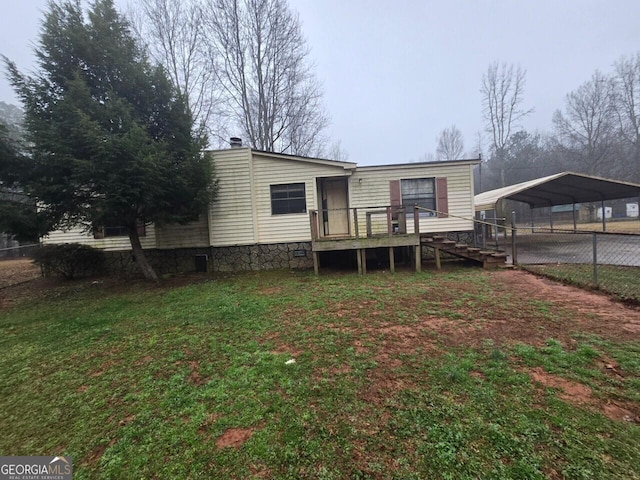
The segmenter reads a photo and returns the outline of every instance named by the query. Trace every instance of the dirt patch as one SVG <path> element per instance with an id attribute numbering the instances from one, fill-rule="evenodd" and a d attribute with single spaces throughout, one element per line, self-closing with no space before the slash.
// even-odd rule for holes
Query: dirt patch
<path id="1" fill-rule="evenodd" d="M 91 452 L 87 455 L 86 463 L 90 465 L 96 465 L 104 454 L 107 449 L 112 446 L 116 444 L 116 439 L 112 439 L 109 443 L 105 444 L 101 444 L 93 448 Z"/>
<path id="2" fill-rule="evenodd" d="M 136 415 L 134 414 L 130 415 L 129 415 L 123 419 L 118 422 L 118 425 L 121 426 L 125 426 L 132 422 L 134 419 L 135 421 Z"/>
<path id="3" fill-rule="evenodd" d="M 266 466 L 262 464 L 254 464 L 249 466 L 249 471 L 253 478 L 264 479 L 270 479 L 274 477 L 270 469 Z"/>
<path id="4" fill-rule="evenodd" d="M 269 296 L 278 294 L 282 291 L 282 287 L 268 287 L 258 290 L 258 293 L 265 296 Z"/>
<path id="5" fill-rule="evenodd" d="M 233 429 L 229 429 L 214 441 L 217 448 L 224 448 L 231 447 L 236 449 L 241 447 L 253 434 L 256 429 L 252 428 L 246 429 L 235 428 Z"/>
<path id="6" fill-rule="evenodd" d="M 187 380 L 191 385 L 198 386 L 205 384 L 209 380 L 202 376 L 199 372 L 199 361 L 195 360 L 191 360 L 186 362 L 189 367 L 190 371 L 189 376 L 188 374 Z"/>
<path id="7" fill-rule="evenodd" d="M 532 380 L 547 387 L 561 390 L 559 397 L 569 403 L 576 405 L 584 405 L 593 404 L 594 400 L 591 389 L 584 385 L 547 373 L 541 367 L 537 367 L 528 372 Z"/>
<path id="8" fill-rule="evenodd" d="M 598 411 L 611 420 L 629 422 L 640 423 L 640 406 L 627 402 L 621 402 L 609 400 L 603 403 L 600 399 L 594 397 L 590 388 L 577 382 L 572 381 L 546 372 L 540 367 L 536 367 L 527 372 L 531 377 L 533 381 L 547 387 L 559 390 L 558 397 L 567 402 L 573 405 Z"/>
<path id="9" fill-rule="evenodd" d="M 604 338 L 616 340 L 629 338 L 629 333 L 640 333 L 640 308 L 625 305 L 605 295 L 566 285 L 522 271 L 512 270 L 492 272 L 490 280 L 500 286 L 511 295 L 521 299 L 523 303 L 538 300 L 566 310 L 568 316 L 554 325 L 541 318 L 543 329 L 527 327 L 522 321 L 515 321 L 516 326 L 533 335 L 534 340 L 542 336 L 547 339 L 551 337 L 570 340 L 572 334 L 578 331 L 594 333 Z M 506 336 L 514 336 L 513 321 L 509 321 L 500 328 Z"/>
<path id="10" fill-rule="evenodd" d="M 154 360 L 153 356 L 149 355 L 146 355 L 135 362 L 134 366 L 140 366 L 148 363 Z"/>
<path id="11" fill-rule="evenodd" d="M 602 406 L 602 411 L 608 418 L 619 421 L 634 422 L 640 425 L 640 415 L 636 406 L 632 404 L 612 401 Z"/>

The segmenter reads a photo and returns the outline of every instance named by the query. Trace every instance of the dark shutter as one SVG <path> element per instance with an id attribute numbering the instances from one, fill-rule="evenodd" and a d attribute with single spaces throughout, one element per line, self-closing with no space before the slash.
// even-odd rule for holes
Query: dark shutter
<path id="1" fill-rule="evenodd" d="M 390 188 L 390 206 L 402 206 L 401 196 L 400 185 L 400 180 L 392 180 L 389 182 Z"/>
<path id="2" fill-rule="evenodd" d="M 147 236 L 146 235 L 146 226 L 144 222 L 139 220 L 137 222 L 137 232 L 139 237 Z"/>
<path id="3" fill-rule="evenodd" d="M 438 212 L 438 218 L 448 218 L 448 198 L 447 177 L 437 177 L 436 180 L 436 209 Z"/>

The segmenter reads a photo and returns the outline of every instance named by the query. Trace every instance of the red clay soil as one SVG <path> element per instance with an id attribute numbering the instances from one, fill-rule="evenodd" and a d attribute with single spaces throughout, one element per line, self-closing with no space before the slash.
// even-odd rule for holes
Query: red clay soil
<path id="1" fill-rule="evenodd" d="M 217 448 L 224 448 L 229 447 L 238 448 L 251 437 L 255 430 L 255 428 L 244 429 L 236 428 L 229 429 L 214 441 Z"/>
<path id="2" fill-rule="evenodd" d="M 608 296 L 596 292 L 592 292 L 566 285 L 522 271 L 513 270 L 495 271 L 491 276 L 491 281 L 500 285 L 512 295 L 519 296 L 523 301 L 538 300 L 566 309 L 568 313 L 565 324 L 561 324 L 564 330 L 572 331 L 576 329 L 586 332 L 594 333 L 606 338 L 622 340 L 640 339 L 640 308 L 626 305 L 615 300 Z"/>
<path id="3" fill-rule="evenodd" d="M 545 372 L 540 366 L 527 371 L 533 382 L 543 386 L 558 390 L 558 397 L 570 404 L 589 409 L 598 411 L 609 418 L 618 421 L 640 423 L 640 406 L 632 403 L 609 400 L 603 401 L 593 396 L 591 389 L 588 386 Z"/>

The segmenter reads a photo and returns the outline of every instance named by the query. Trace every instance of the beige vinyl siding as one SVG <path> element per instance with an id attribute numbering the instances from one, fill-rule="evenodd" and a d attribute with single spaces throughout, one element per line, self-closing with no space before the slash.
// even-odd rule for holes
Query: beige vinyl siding
<path id="1" fill-rule="evenodd" d="M 473 225 L 472 221 L 453 217 L 473 218 L 473 164 L 468 164 L 440 165 L 436 164 L 423 164 L 381 167 L 362 167 L 357 170 L 350 182 L 350 206 L 360 208 L 374 206 L 386 206 L 390 204 L 390 180 L 396 180 L 416 178 L 430 178 L 443 177 L 447 178 L 448 196 L 448 211 L 450 216 L 446 218 L 429 217 L 420 219 L 420 232 L 440 232 L 473 230 Z M 413 219 L 413 214 L 410 210 L 407 214 L 407 228 L 409 232 L 414 232 Z M 358 222 L 360 231 L 365 231 L 365 215 L 358 211 Z"/>
<path id="2" fill-rule="evenodd" d="M 156 228 L 156 247 L 160 249 L 181 248 L 204 247 L 209 246 L 209 241 L 208 214 L 203 214 L 199 216 L 198 220 L 184 224 L 175 224 L 163 225 Z"/>
<path id="3" fill-rule="evenodd" d="M 131 250 L 130 239 L 126 236 L 110 237 L 99 239 L 95 239 L 92 232 L 87 232 L 81 227 L 75 227 L 67 230 L 59 230 L 51 232 L 42 238 L 42 244 L 53 244 L 76 243 L 82 244 L 107 251 L 116 251 Z M 140 238 L 143 249 L 151 249 L 156 247 L 155 236 L 155 229 L 153 224 L 148 224 L 145 228 L 145 236 L 141 236 Z"/>
<path id="4" fill-rule="evenodd" d="M 258 243 L 273 243 L 311 241 L 309 210 L 318 209 L 316 178 L 348 175 L 350 171 L 341 166 L 330 165 L 294 159 L 283 159 L 264 156 L 254 152 L 253 160 L 254 189 L 256 201 L 256 213 L 258 236 Z M 306 207 L 308 213 L 276 215 L 271 215 L 271 207 L 270 186 L 275 184 L 305 183 Z"/>
<path id="5" fill-rule="evenodd" d="M 252 203 L 251 160 L 251 151 L 248 147 L 211 152 L 216 177 L 219 183 L 218 196 L 209 209 L 209 217 L 210 239 L 212 246 L 248 245 L 257 243 L 254 227 Z"/>

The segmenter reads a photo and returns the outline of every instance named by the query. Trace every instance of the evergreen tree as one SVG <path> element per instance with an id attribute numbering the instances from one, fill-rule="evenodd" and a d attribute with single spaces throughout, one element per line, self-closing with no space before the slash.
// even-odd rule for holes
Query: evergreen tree
<path id="1" fill-rule="evenodd" d="M 157 281 L 157 276 L 146 259 L 140 243 L 139 226 L 145 223 L 185 222 L 194 218 L 205 209 L 216 190 L 209 161 L 202 153 L 207 140 L 194 133 L 192 115 L 183 97 L 177 92 L 162 67 L 152 65 L 130 31 L 128 23 L 116 10 L 112 0 L 95 0 L 85 17 L 79 0 L 70 0 L 60 3 L 51 2 L 43 23 L 36 52 L 39 68 L 36 75 L 28 76 L 19 72 L 14 64 L 5 58 L 13 85 L 22 101 L 24 109 L 26 142 L 29 147 L 30 167 L 22 169 L 20 183 L 23 189 L 38 201 L 41 214 L 49 220 L 50 228 L 65 228 L 80 224 L 91 230 L 107 225 L 117 225 L 125 228 L 131 243 L 133 254 L 145 277 Z"/>
<path id="2" fill-rule="evenodd" d="M 36 242 L 40 231 L 47 229 L 39 224 L 42 219 L 38 216 L 35 204 L 21 189 L 18 182 L 18 172 L 22 169 L 29 169 L 29 159 L 22 154 L 20 144 L 11 134 L 10 129 L 0 122 L 0 231 L 21 242 Z"/>

